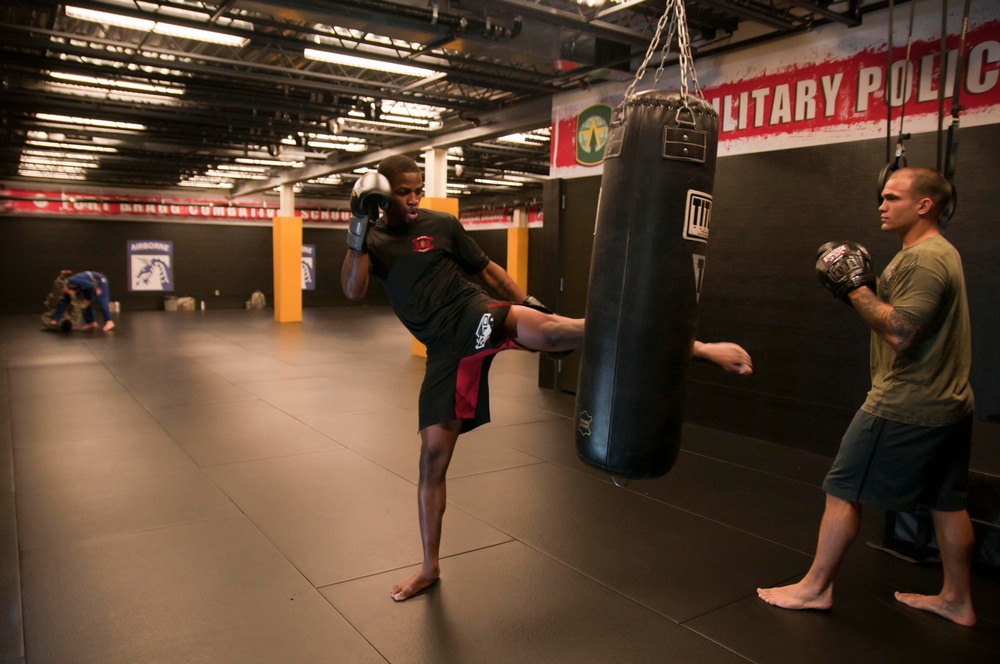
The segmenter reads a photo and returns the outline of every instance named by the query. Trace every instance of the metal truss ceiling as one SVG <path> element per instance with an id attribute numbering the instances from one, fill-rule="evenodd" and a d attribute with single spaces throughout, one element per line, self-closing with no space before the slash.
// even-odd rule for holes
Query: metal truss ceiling
<path id="1" fill-rule="evenodd" d="M 543 103 L 554 95 L 612 79 L 630 80 L 646 51 L 665 6 L 662 0 L 581 3 L 574 0 L 222 0 L 77 0 L 72 3 L 0 0 L 0 61 L 3 77 L 0 117 L 0 176 L 8 187 L 60 183 L 58 162 L 79 164 L 80 145 L 104 148 L 79 170 L 84 184 L 106 188 L 166 189 L 245 169 L 264 182 L 297 181 L 305 197 L 344 199 L 357 169 L 401 148 L 417 156 L 421 145 L 448 146 L 455 154 L 448 181 L 465 185 L 458 195 L 463 206 L 513 204 L 539 196 L 541 180 L 548 174 L 550 104 Z M 860 0 L 833 3 L 820 0 L 687 0 L 687 10 L 695 56 L 780 37 L 830 21 L 857 24 L 861 19 Z M 306 57 L 306 49 L 368 58 L 389 65 L 403 64 L 432 70 L 421 74 L 381 71 Z M 163 25 L 220 33 L 236 40 L 232 45 L 207 42 Z M 149 22 L 142 26 L 94 20 L 86 9 Z M 475 183 L 475 179 L 519 178 L 520 188 Z M 254 180 L 236 180 L 232 192 L 250 189 Z M 500 140 L 503 133 L 518 134 L 519 142 Z M 102 122 L 77 125 L 70 117 Z M 25 162 L 35 167 L 35 176 L 26 176 Z M 274 166 L 280 160 L 298 168 Z"/>

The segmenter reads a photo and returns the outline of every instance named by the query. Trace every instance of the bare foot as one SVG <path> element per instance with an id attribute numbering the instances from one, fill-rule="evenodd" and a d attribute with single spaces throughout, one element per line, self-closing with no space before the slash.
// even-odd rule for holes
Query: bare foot
<path id="1" fill-rule="evenodd" d="M 80 328 L 83 331 L 89 331 L 94 330 L 98 327 L 96 323 L 89 323 L 87 324 L 86 324 Z"/>
<path id="2" fill-rule="evenodd" d="M 763 589 L 757 588 L 758 596 L 764 601 L 772 605 L 788 609 L 805 609 L 828 610 L 832 605 L 832 587 L 827 588 L 818 594 L 804 587 L 800 583 L 787 586 Z"/>
<path id="3" fill-rule="evenodd" d="M 957 604 L 948 601 L 939 595 L 935 596 L 896 592 L 894 595 L 897 600 L 913 608 L 934 613 L 962 626 L 973 627 L 976 623 L 976 617 L 971 603 Z"/>
<path id="4" fill-rule="evenodd" d="M 107 332 L 113 330 L 116 326 L 114 322 L 109 320 L 105 324 L 103 328 L 103 331 Z"/>
<path id="5" fill-rule="evenodd" d="M 393 587 L 390 593 L 391 597 L 396 601 L 402 601 L 407 599 L 427 588 L 435 583 L 439 578 L 437 574 L 427 577 L 422 571 L 414 574 Z"/>

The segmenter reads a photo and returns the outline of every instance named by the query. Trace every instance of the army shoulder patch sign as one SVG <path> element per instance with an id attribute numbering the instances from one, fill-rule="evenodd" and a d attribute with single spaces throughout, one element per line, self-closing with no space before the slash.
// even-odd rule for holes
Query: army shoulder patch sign
<path id="1" fill-rule="evenodd" d="M 141 241 L 127 240 L 129 283 L 129 291 L 152 291 L 173 292 L 173 284 L 172 261 L 173 247 L 171 241 L 157 241 L 145 240 Z"/>
<path id="2" fill-rule="evenodd" d="M 595 104 L 586 108 L 578 114 L 576 126 L 576 160 L 580 165 L 590 166 L 600 164 L 604 158 L 604 150 L 608 135 L 612 110 L 612 106 L 605 104 Z"/>

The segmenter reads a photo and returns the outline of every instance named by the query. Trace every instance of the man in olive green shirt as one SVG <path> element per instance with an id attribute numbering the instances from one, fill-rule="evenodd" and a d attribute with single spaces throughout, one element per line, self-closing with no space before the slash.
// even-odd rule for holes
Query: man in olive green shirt
<path id="1" fill-rule="evenodd" d="M 874 275 L 857 275 L 845 297 L 871 329 L 871 391 L 844 436 L 838 455 L 823 485 L 827 496 L 814 563 L 800 582 L 784 587 L 758 589 L 758 595 L 769 604 L 790 609 L 829 609 L 833 601 L 833 578 L 851 543 L 859 534 L 862 504 L 895 511 L 908 511 L 922 505 L 931 509 L 944 571 L 943 587 L 937 596 L 895 592 L 896 599 L 914 608 L 929 611 L 968 627 L 977 622 L 971 599 L 971 563 L 975 540 L 966 504 L 974 398 L 968 380 L 971 358 L 970 322 L 962 266 L 958 252 L 940 233 L 939 215 L 951 196 L 951 187 L 938 172 L 924 168 L 903 168 L 892 174 L 882 192 L 881 216 L 882 230 L 899 235 L 903 247 L 885 269 L 873 293 Z M 831 265 L 841 258 L 835 255 L 828 261 Z"/>
<path id="2" fill-rule="evenodd" d="M 82 310 L 78 302 L 74 299 L 66 304 L 60 318 L 56 323 L 52 322 L 65 290 L 67 278 L 73 274 L 72 270 L 61 270 L 52 285 L 51 289 L 44 302 L 45 310 L 41 316 L 42 327 L 47 330 L 68 332 L 74 329 L 78 330 L 82 328 L 84 324 Z"/>

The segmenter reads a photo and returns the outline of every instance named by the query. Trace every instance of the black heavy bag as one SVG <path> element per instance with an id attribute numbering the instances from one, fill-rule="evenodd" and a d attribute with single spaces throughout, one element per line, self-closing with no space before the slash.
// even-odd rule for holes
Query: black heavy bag
<path id="1" fill-rule="evenodd" d="M 706 101 L 671 91 L 653 89 L 633 95 L 614 114 L 607 142 L 592 257 L 577 399 L 576 443 L 579 457 L 589 465 L 623 478 L 654 478 L 668 473 L 678 457 L 686 383 L 695 335 L 697 303 L 705 261 L 718 142 L 717 114 Z"/>

